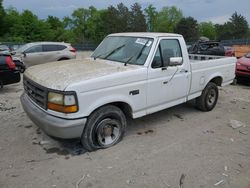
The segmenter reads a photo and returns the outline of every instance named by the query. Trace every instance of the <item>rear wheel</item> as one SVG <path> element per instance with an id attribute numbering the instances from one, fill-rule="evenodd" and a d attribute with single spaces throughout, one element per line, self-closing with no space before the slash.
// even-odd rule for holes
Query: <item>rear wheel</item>
<path id="1" fill-rule="evenodd" d="M 89 151 L 93 151 L 98 149 L 102 149 L 110 147 L 116 144 L 120 141 L 121 141 L 124 135 L 126 127 L 126 118 L 124 114 L 121 110 L 121 109 L 115 106 L 111 105 L 107 105 L 100 108 L 93 112 L 88 119 L 87 123 L 84 130 L 81 138 L 81 142 L 84 148 Z"/>
<path id="2" fill-rule="evenodd" d="M 202 92 L 202 95 L 196 99 L 196 107 L 201 110 L 204 111 L 211 111 L 215 106 L 217 102 L 218 98 L 218 88 L 216 84 L 211 82 L 210 81 Z"/>
<path id="3" fill-rule="evenodd" d="M 62 57 L 64 58 L 60 58 L 58 61 L 70 60 L 68 59 L 70 58 Z"/>

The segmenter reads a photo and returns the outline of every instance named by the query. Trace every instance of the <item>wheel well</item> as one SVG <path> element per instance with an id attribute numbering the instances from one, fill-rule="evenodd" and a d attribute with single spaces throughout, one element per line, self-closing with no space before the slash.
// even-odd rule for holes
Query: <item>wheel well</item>
<path id="1" fill-rule="evenodd" d="M 218 77 L 220 76 L 214 78 L 209 82 L 212 82 L 216 84 L 217 86 L 221 86 L 222 84 L 222 77 Z"/>
<path id="2" fill-rule="evenodd" d="M 116 106 L 122 110 L 126 117 L 130 117 L 131 119 L 132 115 L 132 109 L 130 105 L 124 102 L 116 102 L 112 103 L 109 104 Z"/>

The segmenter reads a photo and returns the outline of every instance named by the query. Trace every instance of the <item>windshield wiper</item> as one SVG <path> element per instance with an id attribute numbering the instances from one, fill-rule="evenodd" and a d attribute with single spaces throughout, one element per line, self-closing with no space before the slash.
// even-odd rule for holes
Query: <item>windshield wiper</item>
<path id="1" fill-rule="evenodd" d="M 139 52 L 138 55 L 137 55 L 135 60 L 139 59 L 139 58 L 142 54 L 143 51 L 147 45 L 147 44 L 149 40 L 150 39 L 148 39 L 145 44 L 144 44 L 142 48 Z M 134 55 L 130 57 L 124 64 L 124 66 L 126 66 L 134 56 Z"/>
<path id="2" fill-rule="evenodd" d="M 124 47 L 126 45 L 124 44 L 120 46 L 119 46 L 114 49 L 110 50 L 112 51 L 106 52 L 95 57 L 93 58 L 95 59 L 100 57 L 106 54 L 108 54 L 104 57 L 103 58 L 105 59 L 112 55 L 113 54 L 118 50 Z"/>

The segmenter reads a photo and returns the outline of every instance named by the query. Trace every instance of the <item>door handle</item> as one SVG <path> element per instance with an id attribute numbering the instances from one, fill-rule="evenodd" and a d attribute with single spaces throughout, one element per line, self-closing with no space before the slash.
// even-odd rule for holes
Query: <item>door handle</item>
<path id="1" fill-rule="evenodd" d="M 180 73 L 187 73 L 189 71 L 185 69 L 182 69 L 181 71 L 180 69 Z"/>

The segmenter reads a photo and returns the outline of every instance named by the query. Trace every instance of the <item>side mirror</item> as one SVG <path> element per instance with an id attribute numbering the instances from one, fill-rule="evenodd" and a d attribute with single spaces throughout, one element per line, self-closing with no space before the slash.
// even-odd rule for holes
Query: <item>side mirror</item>
<path id="1" fill-rule="evenodd" d="M 183 58 L 181 57 L 171 57 L 170 60 L 169 66 L 175 66 L 182 65 L 183 61 Z"/>
<path id="2" fill-rule="evenodd" d="M 23 56 L 26 57 L 28 55 L 24 52 L 23 51 Z"/>

